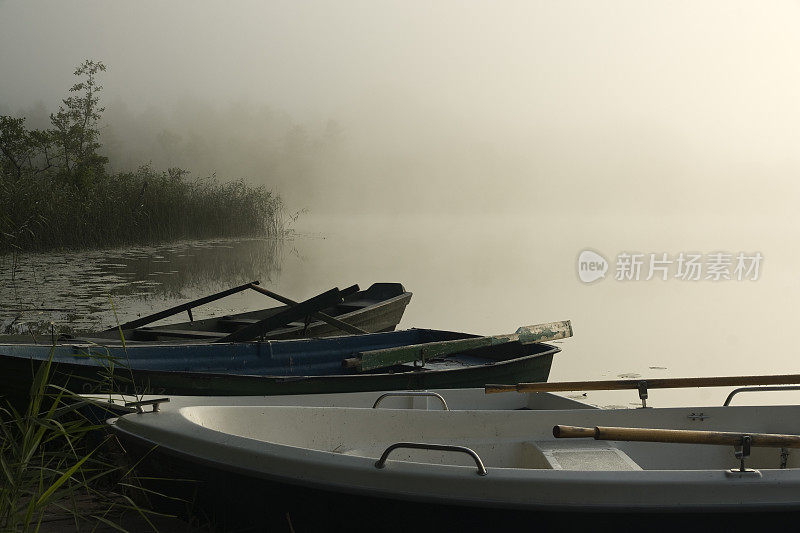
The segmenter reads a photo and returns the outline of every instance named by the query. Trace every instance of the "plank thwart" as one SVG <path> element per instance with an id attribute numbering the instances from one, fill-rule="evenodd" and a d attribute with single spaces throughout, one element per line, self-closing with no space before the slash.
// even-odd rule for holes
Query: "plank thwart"
<path id="1" fill-rule="evenodd" d="M 312 317 L 327 323 L 343 331 L 353 334 L 365 334 L 369 332 L 321 312 L 316 312 L 311 314 Z M 256 283 L 251 283 L 250 288 L 260 293 L 270 297 L 291 307 L 298 305 L 298 302 L 285 297 L 267 289 L 261 287 Z"/>
<path id="2" fill-rule="evenodd" d="M 284 326 L 293 321 L 305 318 L 321 310 L 341 303 L 345 296 L 358 292 L 358 286 L 354 285 L 341 291 L 337 288 L 332 289 L 281 311 L 255 323 L 241 328 L 225 336 L 214 341 L 218 343 L 241 342 L 250 341 L 270 331 Z"/>

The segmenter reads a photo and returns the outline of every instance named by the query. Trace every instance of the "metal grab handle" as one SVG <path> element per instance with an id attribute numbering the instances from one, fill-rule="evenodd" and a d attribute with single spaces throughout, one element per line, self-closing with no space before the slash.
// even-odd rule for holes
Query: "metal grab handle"
<path id="1" fill-rule="evenodd" d="M 785 386 L 768 386 L 746 387 L 737 388 L 730 393 L 724 402 L 723 406 L 729 406 L 731 401 L 734 396 L 741 392 L 771 391 L 777 391 L 800 390 L 800 386 L 796 385 L 789 385 Z"/>
<path id="2" fill-rule="evenodd" d="M 378 470 L 384 468 L 387 459 L 390 453 L 396 449 L 402 448 L 421 449 L 458 452 L 467 454 L 471 456 L 475 462 L 477 467 L 477 474 L 484 477 L 488 474 L 482 461 L 476 452 L 469 448 L 461 446 L 405 442 L 400 442 L 391 445 L 385 450 L 378 461 L 376 461 L 375 466 Z"/>
<path id="3" fill-rule="evenodd" d="M 169 397 L 147 400 L 131 402 L 126 402 L 124 407 L 130 407 L 135 408 L 137 413 L 144 413 L 143 406 L 152 405 L 152 412 L 160 412 L 160 403 L 165 403 L 170 401 Z"/>
<path id="4" fill-rule="evenodd" d="M 445 411 L 450 411 L 445 400 L 440 394 L 434 392 L 414 391 L 408 391 L 406 392 L 390 392 L 382 394 L 381 396 L 377 398 L 372 407 L 374 410 L 386 397 L 434 397 L 440 400 Z"/>

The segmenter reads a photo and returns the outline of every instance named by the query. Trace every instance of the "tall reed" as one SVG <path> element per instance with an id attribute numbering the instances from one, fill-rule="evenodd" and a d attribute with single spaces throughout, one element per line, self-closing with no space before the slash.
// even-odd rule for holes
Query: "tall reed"
<path id="1" fill-rule="evenodd" d="M 155 530 L 150 518 L 153 513 L 142 508 L 120 489 L 136 486 L 130 469 L 109 459 L 106 446 L 113 437 L 102 430 L 104 426 L 90 422 L 81 412 L 89 402 L 61 387 L 50 384 L 51 359 L 40 365 L 35 374 L 27 406 L 23 411 L 8 403 L 0 411 L 0 532 L 37 532 L 48 515 L 69 515 L 78 530 L 78 524 L 102 524 L 124 531 L 113 519 L 123 511 L 136 513 Z"/>
<path id="2" fill-rule="evenodd" d="M 52 175 L 27 176 L 22 179 L 0 172 L 0 253 L 18 250 L 42 250 L 71 247 L 86 248 L 204 238 L 257 236 L 280 237 L 284 229 L 283 205 L 281 199 L 262 186 L 249 186 L 243 180 L 222 182 L 213 177 L 194 179 L 175 169 L 160 173 L 145 165 L 136 171 L 97 176 L 92 182 L 81 189 Z"/>

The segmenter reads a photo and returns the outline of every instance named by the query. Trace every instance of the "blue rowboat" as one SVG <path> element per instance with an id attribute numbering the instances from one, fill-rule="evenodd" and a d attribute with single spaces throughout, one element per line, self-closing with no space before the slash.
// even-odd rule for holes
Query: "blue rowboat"
<path id="1" fill-rule="evenodd" d="M 67 340 L 53 346 L 17 343 L 0 345 L 0 370 L 5 378 L 2 391 L 9 397 L 27 396 L 36 367 L 52 358 L 52 381 L 78 393 L 112 392 L 146 394 L 203 395 L 257 395 L 302 394 L 409 389 L 477 387 L 489 383 L 510 383 L 547 380 L 553 357 L 561 349 L 544 343 L 515 341 L 480 346 L 481 339 L 491 339 L 463 333 L 426 329 L 411 330 L 313 339 L 281 340 L 240 343 L 213 343 L 104 345 Z M 393 360 L 373 367 L 346 365 L 362 354 L 402 347 L 442 346 L 445 341 L 458 341 L 463 348 L 444 355 L 423 348 L 419 359 Z"/>

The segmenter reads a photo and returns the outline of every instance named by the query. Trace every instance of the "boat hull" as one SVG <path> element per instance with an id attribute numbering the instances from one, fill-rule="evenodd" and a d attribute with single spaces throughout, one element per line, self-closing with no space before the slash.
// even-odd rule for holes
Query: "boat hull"
<path id="1" fill-rule="evenodd" d="M 343 530 L 388 531 L 448 530 L 543 526 L 561 529 L 578 525 L 616 524 L 644 520 L 654 529 L 701 524 L 716 529 L 739 527 L 752 520 L 764 525 L 797 517 L 800 511 L 798 470 L 763 470 L 756 478 L 729 476 L 724 469 L 613 472 L 513 471 L 489 466 L 489 476 L 479 477 L 472 466 L 463 466 L 455 473 L 452 466 L 393 461 L 382 471 L 368 465 L 356 466 L 369 458 L 351 457 L 345 449 L 321 461 L 303 449 L 282 448 L 259 442 L 247 453 L 248 441 L 229 437 L 217 451 L 208 439 L 202 443 L 195 433 L 177 441 L 164 436 L 185 422 L 175 417 L 150 427 L 153 433 L 131 431 L 125 424 L 111 423 L 129 451 L 142 460 L 140 474 L 192 481 L 161 481 L 152 488 L 187 500 L 190 504 L 171 505 L 175 500 L 160 501 L 162 509 L 188 516 L 204 515 L 220 530 L 244 529 L 266 523 L 273 530 L 287 530 L 287 514 L 295 531 Z M 539 417 L 553 417 L 554 412 L 518 414 L 496 412 L 485 419 L 512 417 L 516 428 Z M 428 427 L 442 427 L 448 418 L 481 421 L 469 412 L 432 413 L 438 421 Z M 622 409 L 621 414 L 592 411 L 589 418 L 628 418 Z M 424 420 L 415 413 L 388 413 L 398 421 Z M 203 426 L 203 415 L 184 411 L 181 416 Z M 587 416 L 566 410 L 557 415 L 567 421 Z M 669 419 L 679 421 L 689 409 L 677 409 L 668 414 Z M 387 413 L 373 413 L 371 425 Z M 416 431 L 406 423 L 399 431 Z M 325 428 L 314 424 L 315 431 L 325 433 Z M 646 412 L 633 418 L 646 420 Z M 449 431 L 461 426 L 456 420 Z M 135 415 L 146 421 L 149 414 Z M 735 423 L 725 419 L 720 425 Z"/>
<path id="2" fill-rule="evenodd" d="M 697 509 L 689 511 L 643 509 L 609 510 L 541 507 L 524 509 L 485 505 L 480 502 L 458 505 L 409 499 L 378 497 L 373 494 L 334 490 L 299 484 L 294 480 L 257 477 L 156 446 L 152 443 L 121 434 L 122 446 L 138 461 L 137 470 L 142 475 L 157 478 L 146 485 L 155 492 L 169 495 L 170 499 L 154 497 L 153 504 L 160 511 L 202 524 L 211 523 L 215 531 L 294 531 L 298 533 L 324 531 L 471 531 L 532 530 L 531 523 L 540 531 L 562 531 L 585 526 L 597 531 L 633 522 L 647 524 L 646 531 L 658 531 L 682 527 L 702 527 L 709 531 L 732 531 L 752 523 L 762 527 L 800 518 L 800 512 L 795 508 L 728 509 L 724 511 Z"/>
<path id="3" fill-rule="evenodd" d="M 465 334 L 432 330 L 405 331 L 333 338 L 222 345 L 155 346 L 149 345 L 131 346 L 127 350 L 67 345 L 57 347 L 51 367 L 51 382 L 65 387 L 74 392 L 86 394 L 108 392 L 140 394 L 215 396 L 249 396 L 332 393 L 366 391 L 480 387 L 488 383 L 514 383 L 520 381 L 547 381 L 553 357 L 561 349 L 549 345 L 512 343 L 469 351 L 471 356 L 449 358 L 442 362 L 429 362 L 421 369 L 409 364 L 366 373 L 343 369 L 341 361 L 350 354 L 378 347 L 472 337 Z M 5 380 L 2 391 L 7 397 L 18 398 L 27 396 L 36 369 L 48 356 L 50 348 L 40 346 L 0 345 L 0 362 Z M 86 356 L 87 351 L 96 357 L 98 352 L 112 354 L 111 362 Z"/>

